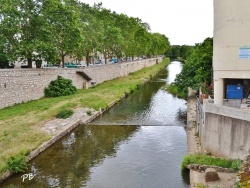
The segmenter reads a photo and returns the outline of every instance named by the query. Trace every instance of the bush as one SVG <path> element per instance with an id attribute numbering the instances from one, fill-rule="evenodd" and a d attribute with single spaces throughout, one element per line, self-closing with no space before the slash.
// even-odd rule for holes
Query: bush
<path id="1" fill-rule="evenodd" d="M 172 83 L 172 84 L 166 87 L 166 91 L 167 91 L 172 94 L 178 97 L 178 98 L 187 99 L 188 90 L 187 92 L 185 89 L 181 89 L 181 91 L 177 85 L 174 84 L 176 83 Z"/>
<path id="2" fill-rule="evenodd" d="M 60 76 L 58 76 L 57 80 L 51 81 L 48 87 L 44 89 L 45 97 L 56 97 L 70 95 L 76 92 L 77 91 L 76 87 L 72 85 L 72 80 L 64 78 Z"/>
<path id="3" fill-rule="evenodd" d="M 91 116 L 92 115 L 92 111 L 88 110 L 87 113 L 87 115 Z"/>
<path id="4" fill-rule="evenodd" d="M 27 164 L 25 160 L 25 156 L 24 155 L 20 155 L 18 156 L 10 157 L 10 158 L 7 162 L 7 164 L 5 168 L 5 170 L 9 170 L 14 172 L 15 173 L 22 172 L 27 169 Z"/>
<path id="5" fill-rule="evenodd" d="M 70 109 L 63 109 L 65 110 L 61 110 L 56 116 L 56 117 L 61 119 L 65 119 L 71 116 L 72 114 L 73 116 L 74 111 Z"/>

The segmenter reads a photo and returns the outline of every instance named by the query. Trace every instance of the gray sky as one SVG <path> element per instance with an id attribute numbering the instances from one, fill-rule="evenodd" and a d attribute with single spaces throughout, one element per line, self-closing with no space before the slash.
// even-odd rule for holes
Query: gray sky
<path id="1" fill-rule="evenodd" d="M 91 5 L 91 7 L 94 3 L 102 2 L 104 7 L 118 13 L 123 13 L 129 16 L 136 17 L 140 18 L 143 22 L 147 22 L 151 28 L 151 32 L 158 32 L 166 35 L 169 39 L 171 45 L 184 45 L 182 44 L 193 45 L 202 42 L 205 38 L 213 36 L 213 0 L 80 0 L 83 2 Z"/>

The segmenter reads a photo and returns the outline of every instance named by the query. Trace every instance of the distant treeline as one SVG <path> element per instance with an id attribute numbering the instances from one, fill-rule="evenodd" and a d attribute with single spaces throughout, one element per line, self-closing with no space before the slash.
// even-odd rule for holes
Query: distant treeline
<path id="1" fill-rule="evenodd" d="M 166 51 L 165 56 L 170 57 L 170 59 L 178 59 L 180 58 L 181 60 L 185 60 L 187 59 L 190 52 L 194 46 L 184 45 L 171 45 L 169 49 Z"/>

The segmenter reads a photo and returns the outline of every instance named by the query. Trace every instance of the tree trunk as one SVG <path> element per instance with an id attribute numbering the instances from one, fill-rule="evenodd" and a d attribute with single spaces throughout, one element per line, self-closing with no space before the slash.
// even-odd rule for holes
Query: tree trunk
<path id="1" fill-rule="evenodd" d="M 107 64 L 107 50 L 106 52 L 104 48 L 103 53 L 105 61 L 105 64 Z"/>
<path id="2" fill-rule="evenodd" d="M 107 64 L 107 57 L 105 52 L 104 54 L 105 64 Z"/>
<path id="3" fill-rule="evenodd" d="M 28 64 L 28 68 L 32 68 L 32 58 L 30 57 L 27 58 Z"/>
<path id="4" fill-rule="evenodd" d="M 87 66 L 89 66 L 90 62 L 89 56 L 89 52 L 87 50 L 86 55 Z"/>
<path id="5" fill-rule="evenodd" d="M 61 54 L 62 67 L 63 69 L 65 66 L 65 55 L 63 54 Z"/>

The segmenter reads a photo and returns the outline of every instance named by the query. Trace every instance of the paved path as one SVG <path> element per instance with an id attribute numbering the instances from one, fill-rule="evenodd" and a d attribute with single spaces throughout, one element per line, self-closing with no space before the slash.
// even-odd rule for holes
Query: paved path
<path id="1" fill-rule="evenodd" d="M 195 137 L 196 118 L 196 98 L 189 98 L 188 101 L 187 106 L 188 104 L 187 122 L 187 127 L 188 145 L 188 153 L 191 154 L 196 154 L 201 153 L 201 148 L 199 139 L 196 135 Z"/>

